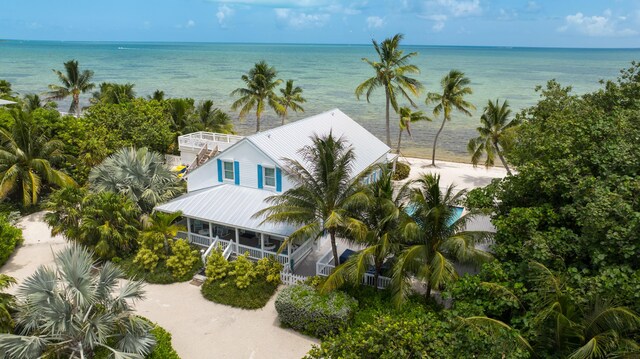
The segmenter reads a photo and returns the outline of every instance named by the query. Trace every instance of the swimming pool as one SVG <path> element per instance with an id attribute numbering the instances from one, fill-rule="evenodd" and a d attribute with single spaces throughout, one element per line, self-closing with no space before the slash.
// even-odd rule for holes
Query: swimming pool
<path id="1" fill-rule="evenodd" d="M 464 207 L 455 206 L 454 209 L 454 214 L 449 221 L 448 225 L 450 226 L 452 224 L 462 216 L 464 209 Z M 415 212 L 415 207 L 411 205 L 408 205 L 405 210 L 408 215 L 412 216 Z"/>

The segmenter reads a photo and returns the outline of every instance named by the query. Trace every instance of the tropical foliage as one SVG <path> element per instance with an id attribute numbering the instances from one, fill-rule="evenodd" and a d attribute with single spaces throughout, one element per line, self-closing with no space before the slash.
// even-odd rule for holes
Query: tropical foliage
<path id="1" fill-rule="evenodd" d="M 505 100 L 500 104 L 498 99 L 494 101 L 489 101 L 480 119 L 482 126 L 477 128 L 478 137 L 470 140 L 468 144 L 468 150 L 471 155 L 471 159 L 473 166 L 477 165 L 484 153 L 485 156 L 485 166 L 490 167 L 494 165 L 496 154 L 509 175 L 512 173 L 504 157 L 502 148 L 505 146 L 505 142 L 508 142 L 509 132 L 513 132 L 514 127 L 518 125 L 520 121 L 517 119 L 509 119 L 511 112 L 508 102 Z"/>
<path id="2" fill-rule="evenodd" d="M 34 123 L 30 115 L 18 109 L 12 112 L 13 124 L 10 129 L 0 128 L 0 198 L 5 199 L 14 193 L 25 208 L 38 203 L 40 192 L 46 184 L 60 186 L 72 186 L 76 185 L 75 181 L 64 172 L 53 166 L 64 159 L 63 145 L 60 141 L 47 139 L 42 132 Z"/>
<path id="3" fill-rule="evenodd" d="M 123 148 L 106 159 L 99 165 L 93 168 L 89 175 L 89 186 L 92 191 L 97 192 L 108 191 L 121 194 L 132 200 L 143 213 L 150 213 L 156 205 L 167 201 L 179 195 L 184 189 L 176 174 L 169 169 L 164 163 L 164 157 L 159 153 L 151 151 L 146 148 Z"/>
<path id="4" fill-rule="evenodd" d="M 378 56 L 376 60 L 363 59 L 375 72 L 374 76 L 366 80 L 356 87 L 355 94 L 358 99 L 364 94 L 368 103 L 371 95 L 378 88 L 384 89 L 386 104 L 386 144 L 391 147 L 390 122 L 390 107 L 399 112 L 398 98 L 403 98 L 416 107 L 410 95 L 418 95 L 423 85 L 417 80 L 407 75 L 416 74 L 420 72 L 418 67 L 409 63 L 412 57 L 417 56 L 417 52 L 406 53 L 398 48 L 403 38 L 403 34 L 397 34 L 392 37 L 386 39 L 379 43 L 375 40 L 372 40 L 373 46 Z"/>
<path id="5" fill-rule="evenodd" d="M 18 282 L 12 277 L 4 274 L 0 274 L 0 333 L 8 333 L 14 330 L 14 321 L 12 317 L 11 313 L 15 304 L 15 297 L 11 294 L 5 292 L 6 289 Z"/>
<path id="6" fill-rule="evenodd" d="M 280 90 L 281 95 L 279 99 L 281 106 L 281 110 L 280 115 L 282 119 L 282 125 L 284 125 L 288 114 L 288 111 L 291 110 L 295 112 L 304 112 L 304 108 L 300 105 L 307 101 L 302 95 L 303 89 L 298 86 L 294 86 L 294 81 L 290 79 L 286 81 L 285 87 Z"/>
<path id="7" fill-rule="evenodd" d="M 91 91 L 95 86 L 95 84 L 91 82 L 94 74 L 92 70 L 86 70 L 80 71 L 78 61 L 74 60 L 70 60 L 64 63 L 64 73 L 58 70 L 53 70 L 61 84 L 62 85 L 52 84 L 49 85 L 50 92 L 48 93 L 49 99 L 58 100 L 62 100 L 70 96 L 72 97 L 69 112 L 71 113 L 75 112 L 78 117 L 81 111 L 80 102 L 80 94 Z"/>
<path id="8" fill-rule="evenodd" d="M 11 223 L 9 221 L 7 216 L 3 214 L 0 214 L 0 267 L 6 263 L 9 258 L 14 252 L 18 246 L 22 244 L 24 239 L 23 238 L 21 229 L 16 227 Z"/>
<path id="9" fill-rule="evenodd" d="M 245 83 L 245 87 L 237 88 L 230 95 L 239 97 L 231 106 L 234 111 L 240 109 L 240 118 L 244 117 L 255 108 L 256 122 L 256 132 L 260 132 L 261 118 L 267 106 L 271 108 L 277 113 L 283 113 L 284 109 L 275 91 L 278 86 L 282 83 L 282 79 L 277 79 L 277 72 L 275 68 L 268 65 L 266 61 L 260 61 L 246 74 L 241 76 L 242 81 Z"/>
<path id="10" fill-rule="evenodd" d="M 300 227 L 288 237 L 283 246 L 290 241 L 303 240 L 308 238 L 319 239 L 325 231 L 329 234 L 335 263 L 339 263 L 336 241 L 337 234 L 343 232 L 350 223 L 349 208 L 366 201 L 366 195 L 359 189 L 359 181 L 352 178 L 352 163 L 354 159 L 354 151 L 347 141 L 342 138 L 337 138 L 331 133 L 322 137 L 312 136 L 312 144 L 304 147 L 299 152 L 304 162 L 300 162 L 293 159 L 284 159 L 284 171 L 293 184 L 292 188 L 279 195 L 270 196 L 266 200 L 270 206 L 258 212 L 253 216 L 260 217 L 264 216 L 264 222 L 273 222 L 288 223 Z"/>
<path id="11" fill-rule="evenodd" d="M 429 92 L 424 102 L 428 106 L 432 104 L 434 105 L 432 112 L 435 117 L 442 115 L 443 119 L 442 123 L 435 136 L 432 151 L 432 166 L 435 166 L 435 156 L 438 139 L 447 121 L 451 120 L 453 111 L 455 110 L 467 116 L 471 116 L 471 111 L 475 110 L 475 106 L 466 100 L 465 97 L 473 93 L 471 87 L 469 87 L 470 81 L 463 72 L 456 70 L 451 70 L 448 74 L 443 77 L 440 83 L 442 89 L 442 93 Z"/>
<path id="12" fill-rule="evenodd" d="M 55 254 L 55 268 L 41 266 L 21 284 L 17 293 L 16 320 L 16 327 L 19 334 L 5 334 L 0 337 L 0 352 L 3 356 L 18 358 L 55 357 L 78 358 L 92 357 L 94 352 L 100 348 L 105 348 L 111 352 L 114 357 L 142 357 L 151 352 L 155 344 L 155 339 L 151 333 L 152 326 L 147 322 L 135 316 L 131 302 L 143 298 L 143 283 L 134 281 L 118 281 L 123 275 L 116 266 L 108 262 L 96 271 L 93 267 L 94 263 L 91 252 L 78 246 L 72 246 Z"/>
<path id="13" fill-rule="evenodd" d="M 397 149 L 396 153 L 400 153 L 401 146 L 402 134 L 406 131 L 410 138 L 412 137 L 410 125 L 415 122 L 422 121 L 431 121 L 431 119 L 425 115 L 422 111 L 413 111 L 408 107 L 401 107 L 398 112 L 400 117 L 399 120 L 399 129 Z"/>
<path id="14" fill-rule="evenodd" d="M 124 84 L 110 83 L 104 82 L 99 85 L 99 91 L 92 93 L 93 96 L 90 100 L 91 103 L 96 103 L 100 102 L 110 104 L 120 104 L 129 102 L 135 98 L 136 96 L 134 89 L 134 84 L 128 83 Z"/>

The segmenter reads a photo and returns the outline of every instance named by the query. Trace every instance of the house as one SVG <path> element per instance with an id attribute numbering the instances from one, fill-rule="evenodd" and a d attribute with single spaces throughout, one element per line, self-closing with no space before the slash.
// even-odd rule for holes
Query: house
<path id="1" fill-rule="evenodd" d="M 299 153 L 300 149 L 312 143 L 311 137 L 315 134 L 321 136 L 329 134 L 346 139 L 353 147 L 355 158 L 353 169 L 353 178 L 374 165 L 387 163 L 395 159 L 388 146 L 338 109 L 329 111 L 272 129 L 242 138 L 231 138 L 235 141 L 224 150 L 219 149 L 204 163 L 198 166 L 187 175 L 187 194 L 155 208 L 159 211 L 173 213 L 181 210 L 188 232 L 180 234 L 192 243 L 208 248 L 221 246 L 226 254 L 234 253 L 241 254 L 248 252 L 251 259 L 257 260 L 267 256 L 276 257 L 278 261 L 293 270 L 312 250 L 314 244 L 311 238 L 301 243 L 292 243 L 278 252 L 285 239 L 297 228 L 283 223 L 262 223 L 264 219 L 252 217 L 256 212 L 267 207 L 266 198 L 287 191 L 293 185 L 286 176 L 283 159 L 294 159 L 305 165 Z M 373 171 L 365 181 L 375 181 L 378 172 Z M 201 134 L 190 136 L 190 138 L 207 136 L 212 139 L 215 134 Z M 214 141 L 202 145 L 212 147 L 218 146 Z M 193 149 L 189 156 L 193 156 Z"/>

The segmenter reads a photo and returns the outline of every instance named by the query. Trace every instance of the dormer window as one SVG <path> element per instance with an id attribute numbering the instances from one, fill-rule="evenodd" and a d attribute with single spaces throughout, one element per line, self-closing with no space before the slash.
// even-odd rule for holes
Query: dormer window
<path id="1" fill-rule="evenodd" d="M 227 180 L 234 180 L 234 163 L 230 161 L 223 161 L 224 179 Z"/>
<path id="2" fill-rule="evenodd" d="M 263 167 L 264 175 L 264 186 L 269 187 L 276 187 L 276 173 L 275 168 L 271 167 Z"/>

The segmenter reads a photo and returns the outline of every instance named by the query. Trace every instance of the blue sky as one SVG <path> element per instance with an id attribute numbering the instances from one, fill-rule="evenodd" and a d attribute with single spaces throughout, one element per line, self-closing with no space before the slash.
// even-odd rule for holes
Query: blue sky
<path id="1" fill-rule="evenodd" d="M 156 0 L 152 1 L 132 0 L 68 0 L 64 1 L 38 0 L 3 0 L 0 5 L 0 38 L 35 40 L 144 41 L 331 43 L 361 44 L 369 42 L 371 38 L 381 39 L 398 32 L 405 33 L 405 44 L 436 45 L 581 47 L 640 47 L 640 0 L 531 0 L 369 0 L 349 1 L 327 0 Z"/>

